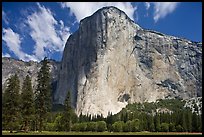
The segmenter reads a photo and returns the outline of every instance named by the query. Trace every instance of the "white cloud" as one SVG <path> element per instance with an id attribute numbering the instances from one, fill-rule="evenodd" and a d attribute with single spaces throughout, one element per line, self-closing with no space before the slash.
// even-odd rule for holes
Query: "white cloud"
<path id="1" fill-rule="evenodd" d="M 3 54 L 5 53 L 2 53 L 2 57 L 11 57 L 11 55 L 7 53 Z"/>
<path id="2" fill-rule="evenodd" d="M 91 15 L 99 9 L 106 6 L 114 6 L 125 12 L 133 21 L 134 19 L 134 12 L 136 11 L 137 7 L 133 7 L 130 2 L 65 2 L 60 5 L 64 8 L 70 8 L 72 13 L 76 16 L 77 21 L 80 22 L 80 20 L 86 17 Z"/>
<path id="3" fill-rule="evenodd" d="M 146 2 L 144 3 L 145 5 L 147 11 L 150 7 L 150 2 Z"/>
<path id="4" fill-rule="evenodd" d="M 2 20 L 8 25 L 9 24 L 9 20 L 5 12 L 2 10 Z"/>
<path id="5" fill-rule="evenodd" d="M 150 7 L 150 2 L 144 2 L 144 4 L 146 8 L 147 12 L 145 16 L 147 17 L 148 15 L 148 10 Z"/>
<path id="6" fill-rule="evenodd" d="M 154 17 L 153 17 L 155 22 L 156 22 L 160 19 L 165 17 L 169 14 L 173 12 L 177 7 L 179 3 L 180 2 L 155 2 L 153 3 L 154 5 Z"/>
<path id="7" fill-rule="evenodd" d="M 23 52 L 21 48 L 21 42 L 22 38 L 10 28 L 7 29 L 3 28 L 3 31 L 2 40 L 5 41 L 6 45 L 9 49 L 12 52 L 20 59 L 25 61 L 32 60 L 36 60 L 35 57 L 34 57 Z M 2 56 L 6 56 L 8 57 L 11 56 L 7 53 L 8 54 L 3 54 L 2 52 Z"/>
<path id="8" fill-rule="evenodd" d="M 34 54 L 37 59 L 40 60 L 42 59 L 50 53 L 57 52 L 62 52 L 64 48 L 65 43 L 67 39 L 70 34 L 69 28 L 65 26 L 62 20 L 59 22 L 55 19 L 51 11 L 38 3 L 37 3 L 39 10 L 38 12 L 35 12 L 29 16 L 27 18 L 26 24 L 28 25 L 31 30 L 30 35 L 35 42 L 34 50 Z"/>

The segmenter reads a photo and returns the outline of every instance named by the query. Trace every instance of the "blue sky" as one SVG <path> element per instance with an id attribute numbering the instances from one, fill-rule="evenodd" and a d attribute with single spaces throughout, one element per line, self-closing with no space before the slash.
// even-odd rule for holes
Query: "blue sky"
<path id="1" fill-rule="evenodd" d="M 42 60 L 45 56 L 60 61 L 62 57 L 64 47 L 69 35 L 75 32 L 78 28 L 80 20 L 92 14 L 97 10 L 105 6 L 115 6 L 122 10 L 133 20 L 143 28 L 149 29 L 161 32 L 165 34 L 188 39 L 192 41 L 196 41 L 198 42 L 202 41 L 202 2 L 61 2 L 12 2 L 2 2 L 2 57 L 11 57 L 27 61 L 31 60 L 38 61 Z"/>

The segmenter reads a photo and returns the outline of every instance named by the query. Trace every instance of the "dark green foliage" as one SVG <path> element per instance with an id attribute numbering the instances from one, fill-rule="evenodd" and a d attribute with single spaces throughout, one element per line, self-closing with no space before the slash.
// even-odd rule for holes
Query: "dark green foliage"
<path id="1" fill-rule="evenodd" d="M 87 123 L 85 121 L 84 123 L 80 123 L 79 126 L 79 128 L 81 132 L 86 131 L 87 125 Z"/>
<path id="2" fill-rule="evenodd" d="M 181 125 L 177 125 L 176 128 L 177 133 L 178 132 L 182 132 L 183 131 L 183 127 Z"/>
<path id="3" fill-rule="evenodd" d="M 33 120 L 34 110 L 34 98 L 32 86 L 30 76 L 29 78 L 28 74 L 24 80 L 22 88 L 22 92 L 20 98 L 21 96 L 21 102 L 20 107 L 23 120 L 23 128 L 26 132 L 27 131 L 31 129 L 31 121 Z"/>
<path id="4" fill-rule="evenodd" d="M 122 109 L 121 114 L 120 118 L 121 116 L 120 121 L 122 121 L 126 122 L 128 120 L 128 116 L 127 111 L 126 109 Z"/>
<path id="5" fill-rule="evenodd" d="M 97 130 L 98 132 L 102 132 L 107 130 L 107 126 L 105 121 L 98 121 L 97 124 Z"/>
<path id="6" fill-rule="evenodd" d="M 88 122 L 87 125 L 87 131 L 89 131 L 96 132 L 97 130 L 97 126 L 98 126 L 97 122 Z"/>
<path id="7" fill-rule="evenodd" d="M 123 121 L 119 121 L 115 122 L 112 126 L 113 126 L 113 131 L 116 132 L 122 132 L 123 131 L 123 127 L 124 123 Z"/>
<path id="8" fill-rule="evenodd" d="M 175 132 L 176 131 L 175 124 L 174 123 L 170 123 L 169 126 L 169 131 L 171 132 Z"/>
<path id="9" fill-rule="evenodd" d="M 161 131 L 164 132 L 168 132 L 169 130 L 169 124 L 167 123 L 161 123 Z"/>
<path id="10" fill-rule="evenodd" d="M 21 127 L 19 127 L 20 121 L 19 122 L 21 114 L 20 111 L 20 100 L 19 96 L 20 86 L 20 82 L 18 76 L 15 74 L 16 75 L 12 76 L 7 80 L 8 82 L 7 86 L 3 95 L 2 108 L 3 113 L 2 114 L 2 121 L 3 129 L 11 130 L 9 131 L 12 132 L 13 130 L 17 130 Z"/>
<path id="11" fill-rule="evenodd" d="M 113 124 L 113 118 L 112 113 L 108 112 L 108 115 L 106 119 L 106 123 L 109 124 Z"/>
<path id="12" fill-rule="evenodd" d="M 160 114 L 156 113 L 154 120 L 155 118 L 155 131 L 159 132 L 160 131 L 161 131 L 160 118 Z"/>
<path id="13" fill-rule="evenodd" d="M 71 106 L 71 96 L 69 91 L 68 91 L 66 100 L 65 101 L 65 105 L 64 106 L 65 108 L 62 116 L 62 120 L 63 130 L 66 131 L 70 131 L 71 129 L 71 122 L 72 124 L 71 118 L 73 113 L 74 113 Z"/>
<path id="14" fill-rule="evenodd" d="M 76 123 L 72 126 L 71 130 L 74 131 L 80 131 L 79 128 L 79 124 L 81 123 Z"/>
<path id="15" fill-rule="evenodd" d="M 152 115 L 147 115 L 148 126 L 148 130 L 152 132 L 155 131 L 154 119 Z"/>
<path id="16" fill-rule="evenodd" d="M 192 130 L 198 132 L 199 130 L 199 116 L 194 112 L 192 116 Z"/>
<path id="17" fill-rule="evenodd" d="M 148 129 L 148 124 L 147 117 L 148 117 L 146 113 L 142 112 L 139 116 L 139 118 L 141 122 L 139 123 L 141 123 L 140 126 L 140 130 L 145 131 L 149 130 Z"/>
<path id="18" fill-rule="evenodd" d="M 55 124 L 56 123 L 46 123 L 45 130 L 48 131 L 56 131 Z"/>
<path id="19" fill-rule="evenodd" d="M 49 69 L 48 62 L 47 58 L 44 58 L 43 62 L 42 60 L 42 66 L 39 72 L 38 73 L 38 81 L 37 88 L 35 94 L 35 110 L 36 122 L 37 130 L 42 131 L 44 127 L 44 122 L 46 122 L 47 113 L 51 111 L 51 103 L 52 105 L 51 96 L 51 82 Z"/>
<path id="20" fill-rule="evenodd" d="M 140 125 L 139 127 L 140 123 L 139 119 L 135 119 L 131 121 L 130 124 L 130 131 L 135 132 L 141 131 L 140 130 Z"/>
<path id="21" fill-rule="evenodd" d="M 62 131 L 63 129 L 62 118 L 62 114 L 59 113 L 56 117 L 54 123 L 56 132 L 57 131 Z"/>
<path id="22" fill-rule="evenodd" d="M 187 119 L 186 117 L 187 122 L 187 126 L 188 132 L 192 132 L 192 112 L 189 110 L 187 110 Z"/>
<path id="23" fill-rule="evenodd" d="M 183 110 L 182 117 L 182 123 L 183 131 L 186 132 L 187 130 L 186 116 L 185 114 L 187 113 L 184 111 Z"/>

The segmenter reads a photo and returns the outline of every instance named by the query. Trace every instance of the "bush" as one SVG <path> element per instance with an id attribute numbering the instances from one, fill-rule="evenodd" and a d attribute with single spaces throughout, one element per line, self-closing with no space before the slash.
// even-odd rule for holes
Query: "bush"
<path id="1" fill-rule="evenodd" d="M 97 122 L 88 122 L 87 125 L 87 129 L 85 130 L 90 131 L 94 131 L 92 132 L 97 131 Z"/>
<path id="2" fill-rule="evenodd" d="M 169 131 L 171 132 L 175 132 L 176 131 L 175 126 L 175 124 L 171 123 L 169 125 Z"/>
<path id="3" fill-rule="evenodd" d="M 54 127 L 56 127 L 55 124 L 56 123 L 46 123 L 45 130 L 50 131 L 56 131 L 56 128 Z"/>
<path id="4" fill-rule="evenodd" d="M 105 121 L 98 121 L 97 124 L 97 130 L 98 132 L 102 132 L 106 130 L 107 130 L 106 123 Z"/>
<path id="5" fill-rule="evenodd" d="M 177 125 L 176 128 L 177 133 L 178 132 L 182 132 L 183 131 L 183 127 L 181 125 Z"/>
<path id="6" fill-rule="evenodd" d="M 107 126 L 107 130 L 110 132 L 114 130 L 113 129 L 112 124 L 108 124 Z"/>
<path id="7" fill-rule="evenodd" d="M 115 122 L 112 126 L 113 126 L 113 131 L 118 132 L 122 132 L 123 131 L 123 127 L 124 123 L 123 121 L 119 121 Z"/>
<path id="8" fill-rule="evenodd" d="M 164 132 L 168 132 L 169 130 L 169 124 L 167 123 L 162 123 L 161 126 L 161 131 Z"/>
<path id="9" fill-rule="evenodd" d="M 123 131 L 126 132 L 136 132 L 140 131 L 140 123 L 139 119 L 135 119 L 131 121 L 129 120 L 125 123 L 123 125 Z"/>
<path id="10" fill-rule="evenodd" d="M 123 132 L 129 132 L 129 129 L 128 122 L 127 122 L 123 124 Z"/>
<path id="11" fill-rule="evenodd" d="M 83 122 L 85 123 L 79 123 L 79 130 L 83 132 L 84 131 L 86 131 L 87 125 L 87 123 Z"/>
<path id="12" fill-rule="evenodd" d="M 57 131 L 62 131 L 63 127 L 62 126 L 62 116 L 60 115 L 58 115 L 55 120 L 54 123 L 56 132 Z"/>
<path id="13" fill-rule="evenodd" d="M 71 130 L 74 131 L 80 131 L 80 127 L 79 124 L 81 123 L 76 123 L 72 126 Z"/>
<path id="14" fill-rule="evenodd" d="M 133 127 L 131 127 L 133 132 L 137 132 L 140 131 L 139 125 L 140 125 L 139 119 L 135 119 L 131 121 L 131 126 Z"/>

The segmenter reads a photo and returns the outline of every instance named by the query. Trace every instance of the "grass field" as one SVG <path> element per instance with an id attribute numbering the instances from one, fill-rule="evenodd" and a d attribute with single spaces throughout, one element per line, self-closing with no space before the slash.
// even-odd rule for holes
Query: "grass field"
<path id="1" fill-rule="evenodd" d="M 196 133 L 180 132 L 58 132 L 42 131 L 41 133 L 32 131 L 32 132 L 25 133 L 21 132 L 17 133 L 9 133 L 9 131 L 2 131 L 2 135 L 202 135 L 202 133 Z"/>

